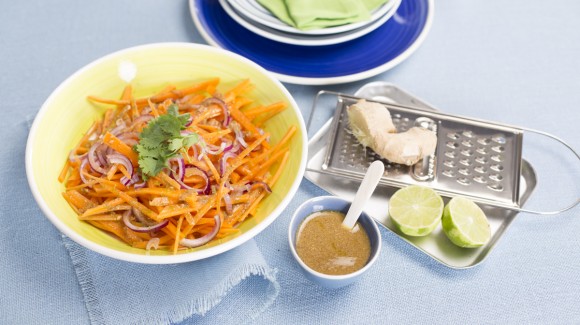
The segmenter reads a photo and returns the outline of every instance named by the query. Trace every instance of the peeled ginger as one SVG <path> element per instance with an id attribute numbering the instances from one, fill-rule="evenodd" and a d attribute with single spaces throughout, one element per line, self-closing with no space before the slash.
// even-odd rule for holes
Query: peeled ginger
<path id="1" fill-rule="evenodd" d="M 390 113 L 386 107 L 380 104 L 372 102 L 368 102 L 363 99 L 347 108 L 347 112 L 349 119 L 349 125 L 353 134 L 362 145 L 370 148 L 382 157 L 394 163 L 409 165 L 413 165 L 426 156 L 434 154 L 437 142 L 437 138 L 435 132 L 419 127 L 413 127 L 404 132 L 396 133 L 396 129 L 392 121 Z"/>

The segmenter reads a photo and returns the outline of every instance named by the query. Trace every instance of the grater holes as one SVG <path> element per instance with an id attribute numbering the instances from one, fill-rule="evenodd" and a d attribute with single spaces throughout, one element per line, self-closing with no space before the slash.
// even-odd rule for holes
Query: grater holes
<path id="1" fill-rule="evenodd" d="M 502 162 L 503 161 L 503 157 L 500 155 L 492 155 L 491 158 L 491 160 L 498 162 Z"/>
<path id="2" fill-rule="evenodd" d="M 488 153 L 487 149 L 484 147 L 480 147 L 476 149 L 476 152 L 480 154 L 483 154 L 484 155 Z"/>
<path id="3" fill-rule="evenodd" d="M 496 146 L 492 147 L 492 150 L 496 152 L 500 153 L 505 151 L 505 148 L 502 146 Z"/>
<path id="4" fill-rule="evenodd" d="M 480 144 L 483 145 L 488 145 L 490 144 L 492 140 L 488 138 L 480 138 L 476 141 Z"/>
<path id="5" fill-rule="evenodd" d="M 459 144 L 455 142 L 451 141 L 450 141 L 446 143 L 446 145 L 448 148 L 455 149 L 459 148 Z"/>
<path id="6" fill-rule="evenodd" d="M 461 155 L 468 157 L 469 157 L 473 156 L 474 152 L 473 150 L 469 149 L 464 149 L 462 150 L 461 151 Z"/>
<path id="7" fill-rule="evenodd" d="M 480 157 L 475 158 L 476 163 L 485 164 L 489 161 L 488 160 L 487 158 L 483 156 L 478 156 Z"/>
<path id="8" fill-rule="evenodd" d="M 491 169 L 498 172 L 502 171 L 505 168 L 501 165 L 497 164 L 494 164 L 490 166 Z"/>
<path id="9" fill-rule="evenodd" d="M 456 166 L 456 165 L 455 161 L 451 160 L 446 160 L 444 163 L 445 166 L 452 168 Z"/>
<path id="10" fill-rule="evenodd" d="M 434 131 L 436 128 L 436 123 L 432 119 L 425 117 L 420 117 L 416 119 L 415 120 L 414 125 L 425 129 L 432 130 Z"/>
<path id="11" fill-rule="evenodd" d="M 499 192 L 503 191 L 504 188 L 503 187 L 501 184 L 493 183 L 495 184 L 489 184 L 488 187 L 489 189 Z"/>
<path id="12" fill-rule="evenodd" d="M 461 136 L 454 132 L 450 132 L 452 133 L 448 133 L 447 136 L 450 139 L 454 140 L 458 140 L 460 137 Z"/>
<path id="13" fill-rule="evenodd" d="M 466 130 L 462 132 L 462 135 L 467 138 L 472 138 L 474 137 L 474 133 L 472 131 Z"/>
<path id="14" fill-rule="evenodd" d="M 461 144 L 466 147 L 472 147 L 473 145 L 472 141 L 468 140 L 463 140 Z"/>
<path id="15" fill-rule="evenodd" d="M 471 175 L 471 171 L 469 169 L 465 168 L 461 168 L 457 171 L 461 174 L 467 176 Z"/>
<path id="16" fill-rule="evenodd" d="M 447 169 L 442 172 L 442 175 L 449 177 L 455 177 L 455 173 L 454 171 L 450 169 Z"/>
<path id="17" fill-rule="evenodd" d="M 471 165 L 471 161 L 469 159 L 465 158 L 462 159 L 461 160 L 460 158 L 459 163 L 465 166 L 469 166 Z"/>
<path id="18" fill-rule="evenodd" d="M 446 157 L 450 158 L 454 158 L 456 157 L 456 153 L 452 151 L 446 151 L 445 154 Z"/>
<path id="19" fill-rule="evenodd" d="M 501 144 L 506 144 L 507 141 L 504 135 L 502 134 L 496 134 L 498 135 L 494 135 L 491 140 L 496 143 Z"/>
<path id="20" fill-rule="evenodd" d="M 491 180 L 498 181 L 498 182 L 502 180 L 503 178 L 504 177 L 499 174 L 491 174 L 489 177 Z"/>
<path id="21" fill-rule="evenodd" d="M 483 174 L 487 172 L 487 169 L 483 166 L 478 166 L 473 169 L 478 173 Z"/>
<path id="22" fill-rule="evenodd" d="M 471 180 L 465 177 L 459 177 L 458 179 L 457 177 L 457 182 L 462 185 L 469 185 L 471 184 Z"/>
<path id="23" fill-rule="evenodd" d="M 484 178 L 486 177 L 480 176 L 476 176 L 472 179 L 475 181 L 482 184 L 486 184 L 487 182 L 488 181 Z"/>

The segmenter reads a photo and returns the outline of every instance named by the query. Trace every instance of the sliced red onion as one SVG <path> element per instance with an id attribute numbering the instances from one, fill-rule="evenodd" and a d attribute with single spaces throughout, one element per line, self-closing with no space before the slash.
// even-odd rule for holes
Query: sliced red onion
<path id="1" fill-rule="evenodd" d="M 215 237 L 219 231 L 221 227 L 221 220 L 219 215 L 215 215 L 214 218 L 215 223 L 214 227 L 211 232 L 201 237 L 194 239 L 189 239 L 185 238 L 181 240 L 180 240 L 179 244 L 183 246 L 190 247 L 190 248 L 197 247 L 203 245 L 207 243 Z"/>
<path id="2" fill-rule="evenodd" d="M 194 145 L 193 144 L 190 148 L 193 150 L 193 154 L 192 156 L 197 158 L 198 156 L 197 147 Z"/>
<path id="3" fill-rule="evenodd" d="M 146 183 L 147 182 L 143 181 L 140 183 L 139 183 L 141 180 L 138 173 L 134 173 L 132 178 L 130 180 L 128 179 L 124 176 L 121 178 L 123 185 L 128 186 L 132 184 L 134 184 L 134 188 L 140 188 L 145 187 Z M 137 185 L 140 184 L 139 186 Z"/>
<path id="4" fill-rule="evenodd" d="M 185 166 L 184 159 L 181 157 L 173 157 L 175 158 L 170 158 L 168 161 L 172 174 L 173 177 L 182 181 L 183 181 L 185 173 Z M 172 167 L 173 163 L 177 165 L 177 170 L 176 170 Z"/>
<path id="5" fill-rule="evenodd" d="M 130 179 L 125 176 L 123 176 L 122 178 L 121 176 L 120 182 L 125 186 L 129 186 L 131 183 L 131 179 Z"/>
<path id="6" fill-rule="evenodd" d="M 92 169 L 102 174 L 106 174 L 107 171 L 102 167 L 100 162 L 97 160 L 99 160 L 96 153 L 97 149 L 101 144 L 99 142 L 95 142 L 91 147 L 88 152 L 88 161 Z M 104 162 L 102 165 L 105 166 Z"/>
<path id="7" fill-rule="evenodd" d="M 116 127 L 111 130 L 110 133 L 116 136 L 117 135 L 121 133 L 127 127 L 125 122 L 121 119 L 117 119 L 116 123 Z"/>
<path id="8" fill-rule="evenodd" d="M 123 215 L 123 221 L 125 225 L 126 226 L 130 229 L 136 232 L 141 232 L 141 233 L 158 231 L 159 230 L 166 226 L 170 222 L 166 219 L 156 224 L 149 226 L 144 227 L 140 226 L 137 226 L 131 223 L 130 217 L 132 213 L 131 210 L 127 210 Z"/>
<path id="9" fill-rule="evenodd" d="M 147 242 L 146 249 L 148 251 L 152 249 L 150 248 L 152 248 L 156 250 L 160 247 L 159 246 L 160 238 L 154 237 L 156 238 L 152 238 Z"/>
<path id="10" fill-rule="evenodd" d="M 122 139 L 126 139 L 131 138 L 138 139 L 139 137 L 139 133 L 137 132 L 123 132 L 118 135 L 117 138 Z"/>
<path id="11" fill-rule="evenodd" d="M 137 189 L 144 188 L 147 184 L 147 182 L 145 181 L 141 181 L 143 182 L 137 183 L 134 184 L 134 188 Z"/>
<path id="12" fill-rule="evenodd" d="M 131 210 L 132 213 L 135 218 L 139 222 L 147 226 L 151 226 L 151 225 L 155 224 L 155 223 L 148 219 L 141 211 L 134 207 L 132 207 Z"/>
<path id="13" fill-rule="evenodd" d="M 144 108 L 141 113 L 143 117 L 143 115 L 148 115 L 150 115 L 148 114 L 152 112 L 152 110 L 150 106 L 148 106 Z"/>
<path id="14" fill-rule="evenodd" d="M 220 160 L 219 170 L 220 176 L 223 176 L 226 170 L 227 159 L 237 157 L 237 154 L 232 152 L 227 152 L 225 153 L 224 153 Z"/>
<path id="15" fill-rule="evenodd" d="M 190 113 L 187 123 L 186 122 L 185 127 L 189 127 L 192 123 L 193 121 L 193 117 Z"/>
<path id="16" fill-rule="evenodd" d="M 251 186 L 250 183 L 244 183 L 246 184 L 235 186 L 231 186 L 232 193 L 236 194 L 249 192 L 251 190 Z"/>
<path id="17" fill-rule="evenodd" d="M 183 182 L 184 181 L 177 179 L 179 178 L 173 178 L 180 186 L 182 188 L 187 189 L 189 190 L 194 188 L 190 186 L 189 186 Z"/>
<path id="18" fill-rule="evenodd" d="M 198 146 L 200 150 L 199 155 L 197 155 L 197 159 L 200 161 L 202 160 L 204 155 L 205 155 L 205 149 L 203 145 L 202 146 L 202 142 L 198 143 L 197 146 Z M 193 145 L 192 147 L 194 147 Z M 194 150 L 195 152 L 195 149 Z"/>
<path id="19" fill-rule="evenodd" d="M 233 144 L 225 148 L 224 151 L 225 152 L 239 153 L 240 147 L 240 143 L 238 141 L 234 141 L 234 144 Z"/>
<path id="20" fill-rule="evenodd" d="M 97 148 L 95 153 L 101 166 L 106 167 L 108 166 L 108 163 L 105 157 L 107 155 L 105 154 L 113 153 L 113 149 L 101 143 Z"/>
<path id="21" fill-rule="evenodd" d="M 224 194 L 223 199 L 225 204 L 225 208 L 228 215 L 231 215 L 233 210 L 232 200 L 229 194 Z"/>
<path id="22" fill-rule="evenodd" d="M 84 174 L 86 165 L 88 164 L 88 159 L 82 159 L 80 167 L 80 171 L 79 171 L 82 182 L 86 184 L 88 183 L 88 181 L 85 177 Z"/>
<path id="23" fill-rule="evenodd" d="M 223 100 L 213 97 L 211 98 L 205 99 L 201 104 L 205 106 L 208 106 L 214 104 L 220 107 L 222 110 L 224 116 L 224 120 L 223 125 L 227 127 L 231 121 L 228 109 L 227 108 L 226 104 Z"/>
<path id="24" fill-rule="evenodd" d="M 220 146 L 220 147 L 209 144 L 206 144 L 205 151 L 206 152 L 212 155 L 218 155 L 222 153 L 226 148 L 228 146 L 226 142 L 222 142 Z"/>
<path id="25" fill-rule="evenodd" d="M 144 123 L 148 123 L 153 117 L 153 115 L 148 114 L 144 114 L 142 115 L 141 115 L 134 120 L 133 121 L 130 127 L 130 128 L 134 128 L 134 127 Z"/>
<path id="26" fill-rule="evenodd" d="M 211 193 L 211 184 L 209 179 L 209 175 L 203 170 L 193 165 L 186 165 L 186 168 L 192 168 L 194 172 L 195 170 L 195 175 L 198 175 L 202 177 L 206 183 L 205 188 L 201 189 L 196 189 L 197 193 L 198 194 L 207 195 Z"/>
<path id="27" fill-rule="evenodd" d="M 132 164 L 130 160 L 125 156 L 121 154 L 117 153 L 112 153 L 114 154 L 107 155 L 107 160 L 108 160 L 110 164 L 120 164 L 124 166 L 127 171 L 127 173 L 132 176 L 131 177 L 123 176 L 120 180 L 123 185 L 127 186 L 132 183 L 131 182 L 134 175 L 134 169 Z"/>
<path id="28" fill-rule="evenodd" d="M 252 186 L 250 187 L 259 186 L 260 186 L 264 188 L 268 193 L 271 193 L 272 191 L 269 185 L 266 183 L 262 181 L 255 181 L 248 183 Z"/>
<path id="29" fill-rule="evenodd" d="M 236 136 L 236 140 L 245 148 L 249 147 L 247 146 L 249 145 L 245 142 L 243 134 L 241 130 L 237 128 L 234 128 L 234 132 Z"/>
<path id="30" fill-rule="evenodd" d="M 72 162 L 76 161 L 77 160 L 88 159 L 88 152 L 83 153 L 85 154 L 79 155 L 75 155 L 72 149 L 69 154 L 69 161 Z"/>

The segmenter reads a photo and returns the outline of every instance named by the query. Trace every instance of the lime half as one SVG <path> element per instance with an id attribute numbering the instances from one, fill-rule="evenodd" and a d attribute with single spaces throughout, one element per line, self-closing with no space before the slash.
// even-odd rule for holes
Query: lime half
<path id="1" fill-rule="evenodd" d="M 489 223 L 483 211 L 472 201 L 463 197 L 456 197 L 451 199 L 445 208 L 442 220 L 442 227 L 448 238 L 455 244 L 461 247 L 466 247 L 470 248 L 483 246 L 489 241 L 491 234 Z"/>
<path id="2" fill-rule="evenodd" d="M 402 233 L 411 236 L 425 236 L 432 232 L 440 222 L 444 207 L 444 203 L 441 197 L 433 190 L 429 188 L 420 186 L 413 185 L 398 190 L 391 198 L 389 202 L 389 213 L 392 219 Z"/>

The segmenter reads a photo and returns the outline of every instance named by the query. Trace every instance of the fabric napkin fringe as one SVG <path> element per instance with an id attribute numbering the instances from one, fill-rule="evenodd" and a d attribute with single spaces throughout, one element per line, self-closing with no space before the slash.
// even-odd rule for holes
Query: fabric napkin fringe
<path id="1" fill-rule="evenodd" d="M 257 264 L 242 264 L 231 273 L 209 293 L 202 297 L 178 306 L 153 318 L 137 320 L 135 324 L 169 324 L 178 323 L 197 315 L 203 316 L 219 304 L 229 292 L 245 280 L 254 277 L 260 277 L 267 281 L 268 290 L 264 294 L 260 304 L 249 306 L 247 317 L 251 320 L 256 318 L 273 303 L 280 291 L 280 286 L 276 279 L 277 270 Z M 85 248 L 75 243 L 64 235 L 61 235 L 64 244 L 71 258 L 84 299 L 84 303 L 88 312 L 90 323 L 99 325 L 108 323 L 99 304 L 99 300 L 87 256 Z"/>
<path id="2" fill-rule="evenodd" d="M 84 303 L 88 313 L 91 324 L 106 324 L 100 308 L 99 307 L 99 301 L 96 294 L 94 285 L 92 283 L 92 275 L 86 259 L 85 251 L 80 247 L 73 243 L 74 242 L 64 235 L 60 235 L 64 244 L 71 258 L 84 299 Z"/>
<path id="3" fill-rule="evenodd" d="M 157 324 L 168 324 L 176 322 L 180 322 L 194 315 L 198 315 L 203 316 L 213 308 L 217 306 L 228 293 L 231 290 L 245 280 L 254 276 L 261 277 L 269 282 L 271 287 L 264 302 L 261 306 L 255 306 L 247 316 L 252 320 L 256 318 L 273 303 L 280 291 L 280 286 L 276 279 L 276 269 L 266 269 L 263 265 L 245 264 L 238 268 L 210 294 L 203 298 L 193 301 L 185 306 L 182 306 L 171 311 L 164 316 L 160 316 L 155 322 Z"/>

